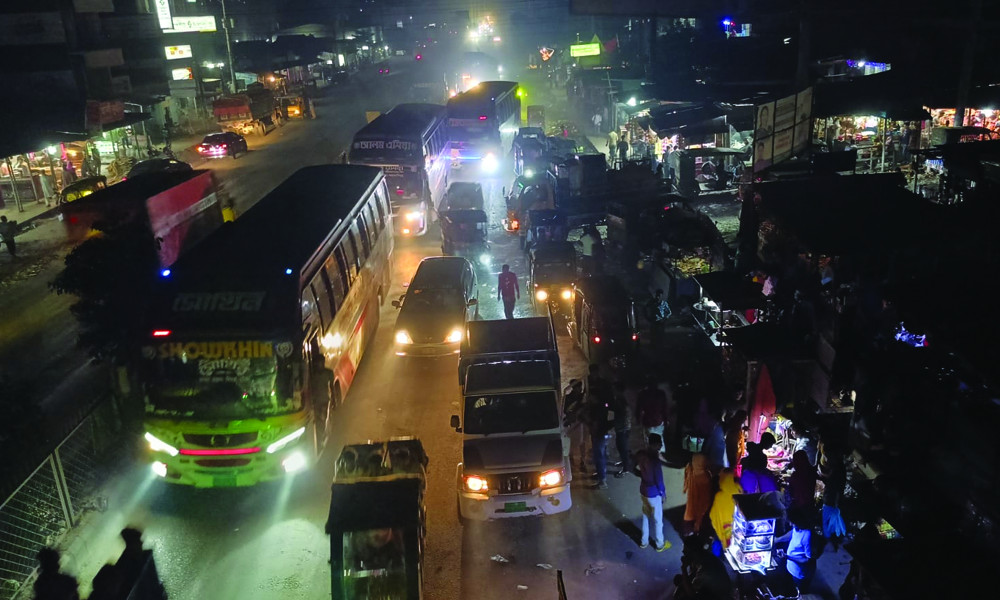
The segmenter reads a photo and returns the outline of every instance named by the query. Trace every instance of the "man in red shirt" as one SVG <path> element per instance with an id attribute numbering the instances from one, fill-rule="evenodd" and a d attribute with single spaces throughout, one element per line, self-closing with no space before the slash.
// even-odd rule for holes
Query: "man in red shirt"
<path id="1" fill-rule="evenodd" d="M 516 274 L 511 271 L 508 264 L 503 264 L 501 272 L 498 277 L 498 300 L 502 299 L 504 307 L 504 312 L 507 319 L 512 319 L 513 317 L 515 302 L 519 299 L 520 295 L 519 285 Z"/>

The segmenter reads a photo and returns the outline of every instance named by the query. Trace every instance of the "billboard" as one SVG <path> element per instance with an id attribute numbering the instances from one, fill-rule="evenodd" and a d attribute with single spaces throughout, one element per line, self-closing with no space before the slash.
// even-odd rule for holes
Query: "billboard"
<path id="1" fill-rule="evenodd" d="M 192 57 L 192 49 L 190 45 L 179 45 L 177 46 L 168 46 L 164 47 L 165 55 L 167 60 L 183 59 Z"/>
<path id="2" fill-rule="evenodd" d="M 601 50 L 601 44 L 598 42 L 594 42 L 590 43 L 576 44 L 570 46 L 570 53 L 571 57 L 595 56 L 600 54 Z"/>
<path id="3" fill-rule="evenodd" d="M 160 241 L 158 252 L 161 266 L 168 266 L 175 262 L 181 254 L 220 226 L 223 222 L 221 209 L 216 196 L 214 181 L 211 171 L 202 171 L 198 175 L 147 199 L 146 205 L 150 226 L 156 239 Z"/>
<path id="4" fill-rule="evenodd" d="M 155 9 L 161 30 L 169 30 L 172 26 L 172 18 L 170 4 L 170 0 L 154 0 Z"/>
<path id="5" fill-rule="evenodd" d="M 757 172 L 784 161 L 807 148 L 811 137 L 812 88 L 807 88 L 795 94 L 755 106 L 754 152 L 753 171 Z"/>
<path id="6" fill-rule="evenodd" d="M 213 32 L 217 31 L 215 17 L 210 15 L 208 16 L 195 16 L 173 17 L 172 22 L 172 28 L 168 29 L 163 29 L 165 33 L 192 32 Z"/>

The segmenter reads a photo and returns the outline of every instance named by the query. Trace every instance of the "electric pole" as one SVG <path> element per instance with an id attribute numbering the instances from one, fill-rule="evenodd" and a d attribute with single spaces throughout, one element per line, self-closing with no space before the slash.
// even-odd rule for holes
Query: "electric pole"
<path id="1" fill-rule="evenodd" d="M 227 16 L 226 7 L 226 0 L 221 0 L 223 29 L 225 37 L 227 56 L 227 63 L 229 68 L 231 79 L 230 77 L 231 93 L 236 93 L 237 90 L 231 45 L 229 21 Z"/>

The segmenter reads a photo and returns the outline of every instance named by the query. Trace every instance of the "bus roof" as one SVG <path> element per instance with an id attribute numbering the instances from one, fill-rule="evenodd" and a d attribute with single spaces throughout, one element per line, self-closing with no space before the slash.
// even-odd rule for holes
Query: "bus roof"
<path id="1" fill-rule="evenodd" d="M 382 175 L 379 168 L 354 165 L 321 165 L 301 168 L 264 197 L 234 222 L 226 224 L 203 240 L 171 266 L 169 276 L 159 279 L 160 287 L 155 297 L 163 303 L 156 318 L 163 318 L 170 313 L 174 296 L 179 293 L 266 293 L 263 311 L 275 307 L 275 294 L 297 302 L 299 280 L 320 248 L 337 240 L 348 223 L 354 205 L 381 181 Z M 196 313 L 181 321 L 190 324 L 213 324 L 219 315 L 205 315 Z M 293 311 L 297 322 L 299 312 Z"/>
<path id="2" fill-rule="evenodd" d="M 518 86 L 518 82 L 500 81 L 484 81 L 467 91 L 453 97 L 448 100 L 448 107 L 450 108 L 463 105 L 469 103 L 477 103 L 482 101 L 487 98 L 493 100 L 504 95 L 504 94 L 514 92 Z"/>
<path id="3" fill-rule="evenodd" d="M 355 135 L 355 139 L 363 139 L 367 137 L 381 137 L 385 136 L 400 137 L 412 136 L 417 137 L 424 134 L 434 121 L 445 117 L 445 106 L 427 103 L 404 103 L 396 106 L 378 117 L 358 131 Z"/>

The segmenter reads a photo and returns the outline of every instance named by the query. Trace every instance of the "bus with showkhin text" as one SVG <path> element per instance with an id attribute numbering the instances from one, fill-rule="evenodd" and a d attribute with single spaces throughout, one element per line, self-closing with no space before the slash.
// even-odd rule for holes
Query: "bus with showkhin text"
<path id="1" fill-rule="evenodd" d="M 516 82 L 496 81 L 486 81 L 449 99 L 447 106 L 451 153 L 452 159 L 458 167 L 466 162 L 478 161 L 482 174 L 491 175 L 497 172 L 501 161 L 509 152 L 520 123 L 520 108 L 519 87 Z"/>
<path id="2" fill-rule="evenodd" d="M 449 165 L 447 123 L 445 108 L 441 105 L 420 103 L 399 104 L 384 114 L 378 116 L 355 134 L 349 156 L 349 163 L 380 167 L 384 171 L 390 195 L 397 234 L 406 237 L 424 235 L 432 217 L 431 209 L 443 194 Z"/>
<path id="3" fill-rule="evenodd" d="M 309 467 L 326 447 L 332 410 L 342 402 L 378 326 L 381 305 L 390 286 L 393 238 L 388 189 L 380 169 L 348 165 L 325 165 L 301 168 L 234 222 L 220 228 L 159 274 L 148 313 L 148 328 L 138 336 L 133 372 L 145 401 L 144 429 L 154 473 L 167 482 L 198 487 L 249 486 Z"/>

